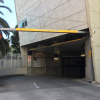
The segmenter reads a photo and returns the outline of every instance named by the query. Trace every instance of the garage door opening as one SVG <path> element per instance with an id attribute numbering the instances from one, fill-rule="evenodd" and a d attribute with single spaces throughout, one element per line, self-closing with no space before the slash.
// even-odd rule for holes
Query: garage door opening
<path id="1" fill-rule="evenodd" d="M 73 78 L 84 78 L 85 76 L 85 57 L 64 57 L 63 60 L 63 71 L 62 69 L 63 72 L 62 73 L 64 77 Z"/>
<path id="2" fill-rule="evenodd" d="M 31 49 L 30 49 L 32 52 L 32 61 L 31 65 L 32 63 L 30 70 L 31 70 L 31 74 L 40 75 L 49 75 L 64 76 L 70 78 L 85 78 L 85 57 L 81 57 L 82 54 L 86 55 L 85 54 L 85 44 L 84 44 L 86 40 L 86 37 L 83 37 L 83 38 L 71 40 L 72 41 L 67 41 L 59 43 L 54 44 L 49 46 L 43 46 Z M 35 66 L 35 64 L 40 64 L 37 66 Z"/>

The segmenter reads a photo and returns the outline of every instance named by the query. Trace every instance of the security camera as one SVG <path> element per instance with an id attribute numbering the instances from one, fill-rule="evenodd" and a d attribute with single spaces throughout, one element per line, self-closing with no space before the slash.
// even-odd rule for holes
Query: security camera
<path id="1" fill-rule="evenodd" d="M 95 33 L 95 31 L 92 32 Z"/>

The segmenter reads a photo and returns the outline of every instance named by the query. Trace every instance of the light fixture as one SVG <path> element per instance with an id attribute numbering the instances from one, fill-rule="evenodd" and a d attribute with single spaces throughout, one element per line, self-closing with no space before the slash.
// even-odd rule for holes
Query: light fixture
<path id="1" fill-rule="evenodd" d="M 54 57 L 54 60 L 57 61 L 60 59 L 58 57 Z"/>
<path id="2" fill-rule="evenodd" d="M 81 57 L 85 57 L 85 54 L 81 54 Z"/>

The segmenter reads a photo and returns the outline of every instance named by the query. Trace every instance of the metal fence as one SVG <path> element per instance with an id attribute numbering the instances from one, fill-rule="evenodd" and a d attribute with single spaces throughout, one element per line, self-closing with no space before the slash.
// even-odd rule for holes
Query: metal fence
<path id="1" fill-rule="evenodd" d="M 0 68 L 26 68 L 27 64 L 27 61 L 26 56 L 18 54 L 6 54 L 4 57 L 0 56 Z"/>

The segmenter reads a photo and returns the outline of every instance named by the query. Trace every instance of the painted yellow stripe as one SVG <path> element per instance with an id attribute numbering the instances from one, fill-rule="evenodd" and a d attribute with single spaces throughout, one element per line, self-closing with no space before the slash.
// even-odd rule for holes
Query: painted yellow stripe
<path id="1" fill-rule="evenodd" d="M 89 52 L 89 56 L 90 58 L 92 54 L 90 50 Z"/>
<path id="2" fill-rule="evenodd" d="M 31 50 L 40 49 L 45 47 L 49 47 L 58 45 L 71 42 L 79 41 L 83 39 L 84 38 L 79 38 L 81 39 L 77 39 L 69 41 L 59 43 L 53 44 L 49 46 L 46 46 L 34 48 L 30 49 Z"/>
<path id="3" fill-rule="evenodd" d="M 53 44 L 51 45 L 55 45 L 64 44 L 65 43 L 78 41 L 82 39 L 83 38 L 79 39 L 68 41 L 59 43 Z"/>
<path id="4" fill-rule="evenodd" d="M 59 30 L 47 29 L 36 29 L 24 28 L 16 28 L 16 31 L 20 31 L 31 32 L 47 32 L 60 33 L 78 33 L 78 31 L 76 30 Z"/>

